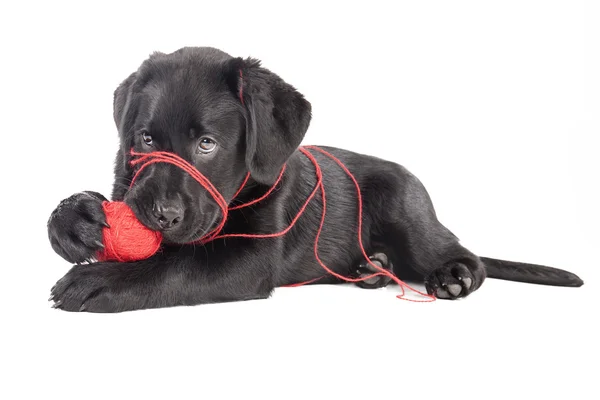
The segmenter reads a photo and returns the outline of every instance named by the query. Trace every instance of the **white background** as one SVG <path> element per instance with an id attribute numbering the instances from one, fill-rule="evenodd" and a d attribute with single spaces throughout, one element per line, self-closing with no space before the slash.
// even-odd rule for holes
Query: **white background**
<path id="1" fill-rule="evenodd" d="M 0 398 L 78 399 L 83 398 L 307 398 L 312 392 L 316 398 L 593 398 L 592 370 L 597 369 L 598 349 L 598 280 L 599 207 L 600 57 L 598 1 L 447 1 L 334 3 L 301 1 L 268 3 L 242 1 L 115 3 L 3 2 L 0 7 L 2 188 L 1 365 Z M 270 300 L 106 315 L 72 314 L 52 309 L 46 301 L 50 288 L 70 267 L 51 251 L 46 235 L 46 218 L 61 199 L 87 188 L 109 194 L 117 135 L 112 119 L 112 90 L 154 50 L 169 52 L 185 46 L 215 46 L 235 56 L 254 56 L 300 90 L 313 104 L 314 118 L 305 143 L 334 145 L 400 162 L 421 178 L 434 200 L 440 219 L 477 254 L 563 267 L 579 274 L 587 283 L 580 289 L 546 287 L 488 280 L 481 289 L 465 301 L 416 304 L 395 300 L 396 288 L 367 291 L 350 286 L 322 286 L 276 290 Z"/>

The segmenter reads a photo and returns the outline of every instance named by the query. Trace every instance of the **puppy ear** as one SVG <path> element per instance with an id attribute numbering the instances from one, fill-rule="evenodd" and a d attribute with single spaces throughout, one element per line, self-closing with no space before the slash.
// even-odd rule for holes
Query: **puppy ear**
<path id="1" fill-rule="evenodd" d="M 132 135 L 131 128 L 135 118 L 136 109 L 132 106 L 133 98 L 133 92 L 132 88 L 137 78 L 137 73 L 134 72 L 120 84 L 114 93 L 113 110 L 113 117 L 119 133 L 120 141 L 120 147 L 118 151 L 115 163 L 115 180 L 112 196 L 113 200 L 122 200 L 128 188 L 130 180 L 132 177 L 132 170 L 128 162 L 129 158 L 128 154 L 132 145 Z"/>
<path id="2" fill-rule="evenodd" d="M 155 60 L 166 55 L 160 52 L 155 52 L 150 55 L 148 59 L 144 61 L 137 71 L 129 75 L 117 88 L 114 93 L 113 108 L 113 114 L 116 125 L 122 138 L 132 134 L 130 131 L 137 115 L 137 109 L 134 105 L 134 89 L 141 89 L 147 82 L 151 75 L 144 72 L 152 65 Z"/>
<path id="3" fill-rule="evenodd" d="M 113 115 L 115 123 L 120 133 L 122 126 L 123 122 L 123 118 L 125 115 L 130 103 L 132 95 L 132 86 L 135 81 L 137 76 L 137 72 L 134 72 L 120 84 L 117 88 L 114 93 L 113 106 Z"/>
<path id="4" fill-rule="evenodd" d="M 256 181 L 269 185 L 274 184 L 282 167 L 300 144 L 308 128 L 311 118 L 311 105 L 295 88 L 282 80 L 279 76 L 260 66 L 260 60 L 249 58 L 245 60 L 239 58 L 229 61 L 228 84 L 246 110 L 246 164 L 252 176 Z"/>

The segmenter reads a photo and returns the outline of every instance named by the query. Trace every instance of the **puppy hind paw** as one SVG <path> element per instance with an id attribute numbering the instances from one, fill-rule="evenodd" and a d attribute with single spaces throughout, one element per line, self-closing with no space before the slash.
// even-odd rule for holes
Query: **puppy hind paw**
<path id="1" fill-rule="evenodd" d="M 425 283 L 428 293 L 433 295 L 441 299 L 456 299 L 466 297 L 480 286 L 482 279 L 480 276 L 483 276 L 477 268 L 473 269 L 468 268 L 464 263 L 458 262 L 451 262 L 435 270 L 426 278 Z"/>
<path id="2" fill-rule="evenodd" d="M 355 283 L 359 287 L 367 289 L 375 289 L 385 287 L 390 283 L 391 279 L 389 276 L 382 275 L 371 277 Z M 368 262 L 363 260 L 356 268 L 354 276 L 362 279 L 381 271 Z M 372 254 L 369 258 L 373 264 L 388 271 L 392 269 L 392 264 L 386 254 L 379 252 Z"/>

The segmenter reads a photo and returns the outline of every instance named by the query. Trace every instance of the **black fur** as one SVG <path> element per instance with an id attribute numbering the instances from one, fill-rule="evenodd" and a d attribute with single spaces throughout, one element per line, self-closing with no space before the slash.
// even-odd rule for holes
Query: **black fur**
<path id="1" fill-rule="evenodd" d="M 275 180 L 285 162 L 288 168 L 278 189 L 264 201 L 252 207 L 231 212 L 223 232 L 270 233 L 285 229 L 313 188 L 316 180 L 312 164 L 297 150 L 311 119 L 311 107 L 301 94 L 275 74 L 261 67 L 257 60 L 234 58 L 213 48 L 185 48 L 170 54 L 155 53 L 115 91 L 114 115 L 121 141 L 116 160 L 113 200 L 124 200 L 148 228 L 162 229 L 167 245 L 150 259 L 129 263 L 105 262 L 76 265 L 51 289 L 55 307 L 71 311 L 114 312 L 137 309 L 266 298 L 275 287 L 320 277 L 325 273 L 313 257 L 313 244 L 321 213 L 321 202 L 317 195 L 295 227 L 284 237 L 269 239 L 228 238 L 214 241 L 204 246 L 186 244 L 208 232 L 220 220 L 219 208 L 205 190 L 186 173 L 169 164 L 155 164 L 145 170 L 130 191 L 129 186 L 134 172 L 130 165 L 129 149 L 144 152 L 163 150 L 179 154 L 210 179 L 229 202 L 248 171 L 252 174 L 249 183 L 234 202 L 248 201 L 263 194 Z M 363 240 L 372 258 L 401 277 L 423 278 L 428 291 L 440 298 L 461 298 L 479 288 L 487 275 L 484 261 L 460 245 L 458 239 L 438 221 L 430 199 L 420 181 L 403 167 L 387 161 L 334 148 L 326 148 L 345 163 L 360 183 L 364 203 Z M 338 273 L 351 277 L 369 274 L 369 266 L 363 262 L 356 239 L 357 207 L 354 185 L 331 159 L 314 152 L 323 170 L 329 210 L 319 245 L 321 259 Z M 50 242 L 57 253 L 72 263 L 90 261 L 102 245 L 99 241 L 104 220 L 100 205 L 104 199 L 99 193 L 87 192 L 74 195 L 60 204 L 48 221 Z M 575 275 L 563 271 L 547 279 L 532 279 L 549 273 L 543 267 L 512 263 L 507 270 L 499 260 L 484 259 L 492 265 L 494 277 L 532 282 L 576 286 L 583 284 Z M 164 229 L 159 220 L 162 209 L 175 210 L 182 219 Z M 206 155 L 197 148 L 201 139 L 207 136 L 217 143 L 216 150 Z M 386 279 L 365 282 L 362 287 L 382 287 L 390 281 Z M 318 283 L 338 283 L 337 279 L 327 276 Z M 151 146 L 143 141 L 151 136 Z"/>

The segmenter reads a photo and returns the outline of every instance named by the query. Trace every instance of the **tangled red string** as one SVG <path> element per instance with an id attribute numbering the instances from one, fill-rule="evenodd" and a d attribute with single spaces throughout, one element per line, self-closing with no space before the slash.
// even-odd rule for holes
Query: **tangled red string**
<path id="1" fill-rule="evenodd" d="M 248 234 L 242 233 L 220 234 L 228 217 L 228 212 L 250 206 L 264 200 L 273 192 L 280 182 L 285 172 L 285 164 L 274 185 L 262 196 L 252 201 L 235 206 L 229 206 L 226 200 L 208 179 L 187 161 L 173 153 L 159 151 L 148 153 L 139 153 L 131 150 L 132 166 L 139 166 L 131 182 L 132 187 L 142 171 L 150 165 L 158 163 L 167 163 L 177 166 L 186 172 L 208 191 L 221 210 L 221 220 L 217 226 L 197 241 L 204 244 L 217 239 L 234 237 L 251 238 L 269 238 L 280 237 L 286 234 L 291 230 L 302 215 L 319 190 L 321 194 L 322 206 L 321 217 L 314 244 L 314 256 L 321 267 L 329 274 L 344 282 L 360 282 L 378 276 L 387 276 L 399 285 L 401 292 L 396 298 L 414 302 L 432 302 L 436 297 L 413 288 L 398 278 L 392 272 L 373 263 L 368 256 L 364 247 L 362 239 L 362 226 L 363 204 L 360 187 L 356 179 L 346 166 L 332 154 L 316 146 L 305 146 L 298 148 L 300 152 L 310 160 L 314 167 L 317 180 L 315 186 L 295 216 L 286 228 L 276 233 L 260 234 Z M 323 174 L 319 164 L 314 156 L 307 149 L 315 150 L 330 158 L 339 165 L 352 181 L 356 189 L 358 208 L 358 243 L 364 259 L 374 268 L 379 271 L 367 276 L 354 278 L 341 275 L 330 269 L 320 258 L 318 249 L 319 241 L 325 221 L 327 204 L 326 193 L 323 183 Z M 306 281 L 285 286 L 289 287 L 296 287 L 316 282 L 328 275 Z M 234 200 L 246 185 L 250 177 L 250 173 L 248 173 L 233 197 Z M 425 298 L 423 299 L 405 298 L 405 288 Z"/>

